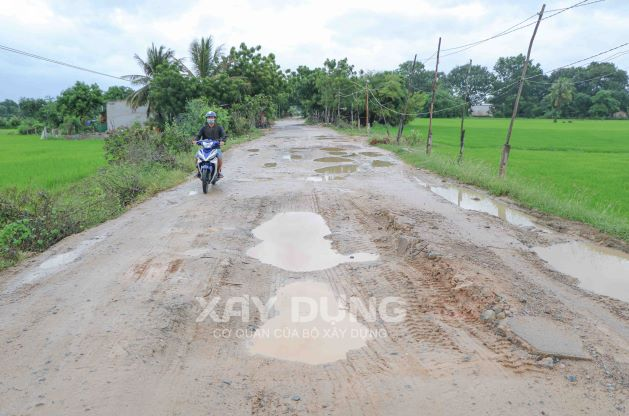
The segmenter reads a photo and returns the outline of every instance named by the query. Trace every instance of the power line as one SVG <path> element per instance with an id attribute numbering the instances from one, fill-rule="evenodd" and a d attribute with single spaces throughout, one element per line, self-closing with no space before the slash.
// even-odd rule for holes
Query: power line
<path id="1" fill-rule="evenodd" d="M 490 37 L 474 42 L 449 48 L 444 50 L 454 51 L 441 56 L 444 57 L 450 56 L 465 51 L 481 44 L 526 28 L 537 23 L 533 22 L 520 26 L 532 18 L 538 15 L 537 13 L 529 17 L 521 22 Z M 581 1 L 570 6 L 560 9 L 556 9 L 555 13 L 549 15 L 541 19 L 546 20 L 572 9 L 579 7 L 587 6 L 605 1 L 606 0 L 597 0 L 593 1 L 589 0 L 581 0 Z"/>
<path id="2" fill-rule="evenodd" d="M 126 79 L 121 77 L 115 76 L 101 72 L 78 66 L 57 60 L 45 57 L 28 52 L 20 50 L 3 45 L 0 44 L 0 49 L 5 51 L 14 53 L 48 62 L 53 63 L 75 69 L 99 75 L 124 81 L 131 82 Z"/>

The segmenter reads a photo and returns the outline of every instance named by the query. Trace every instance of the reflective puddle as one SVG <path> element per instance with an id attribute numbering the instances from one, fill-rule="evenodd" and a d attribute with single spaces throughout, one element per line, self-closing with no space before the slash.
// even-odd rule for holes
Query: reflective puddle
<path id="1" fill-rule="evenodd" d="M 335 163 L 352 162 L 352 160 L 350 159 L 336 156 L 332 156 L 330 157 L 326 157 L 315 159 L 316 162 L 331 163 Z"/>
<path id="2" fill-rule="evenodd" d="M 249 149 L 246 151 L 251 152 L 257 152 L 260 150 L 258 149 Z"/>
<path id="3" fill-rule="evenodd" d="M 315 169 L 315 172 L 325 174 L 333 174 L 352 173 L 356 172 L 358 167 L 357 165 L 336 165 L 334 166 L 330 166 L 322 168 Z"/>
<path id="4" fill-rule="evenodd" d="M 340 147 L 324 147 L 320 149 L 327 152 L 334 152 L 345 151 L 345 149 Z"/>
<path id="5" fill-rule="evenodd" d="M 323 174 L 325 175 L 311 176 L 307 177 L 305 181 L 316 182 L 326 182 L 332 180 L 344 180 L 348 177 L 346 176 L 332 175 Z"/>
<path id="6" fill-rule="evenodd" d="M 324 238 L 332 233 L 320 215 L 310 212 L 288 212 L 278 214 L 270 220 L 260 225 L 252 231 L 254 236 L 262 241 L 247 251 L 247 255 L 257 259 L 263 263 L 272 265 L 293 272 L 307 272 L 328 269 L 342 263 L 351 262 L 373 261 L 378 259 L 378 255 L 366 253 L 358 253 L 350 255 L 343 255 L 332 249 L 332 241 Z"/>
<path id="7" fill-rule="evenodd" d="M 274 307 L 278 315 L 266 321 L 254 334 L 249 352 L 273 358 L 315 365 L 333 362 L 345 358 L 348 351 L 362 348 L 371 337 L 367 327 L 356 321 L 356 317 L 344 308 L 337 299 L 334 292 L 329 284 L 309 281 L 302 281 L 286 285 L 278 290 Z"/>
<path id="8" fill-rule="evenodd" d="M 276 167 L 277 165 L 277 163 L 273 162 L 268 162 L 270 163 L 265 163 L 264 166 L 266 168 Z"/>
<path id="9" fill-rule="evenodd" d="M 454 187 L 445 187 L 431 186 L 418 181 L 424 185 L 427 189 L 464 209 L 484 212 L 500 218 L 514 225 L 525 227 L 536 227 L 531 217 L 525 214 L 510 208 L 505 204 L 494 200 L 480 193 L 475 192 Z"/>
<path id="10" fill-rule="evenodd" d="M 372 167 L 387 167 L 395 165 L 393 164 L 395 163 L 379 160 L 373 160 L 372 163 Z"/>
<path id="11" fill-rule="evenodd" d="M 328 151 L 329 154 L 336 156 L 348 156 L 349 154 L 347 152 L 343 151 Z"/>
<path id="12" fill-rule="evenodd" d="M 580 287 L 593 292 L 629 302 L 629 254 L 592 243 L 578 242 L 574 241 L 554 245 L 547 247 L 537 247 L 533 250 L 554 269 L 560 272 L 578 279 Z"/>
<path id="13" fill-rule="evenodd" d="M 296 160 L 303 159 L 302 155 L 291 153 L 292 154 L 287 154 L 282 156 L 283 159 L 288 160 Z"/>
<path id="14" fill-rule="evenodd" d="M 370 157 L 374 157 L 383 156 L 381 153 L 373 152 L 360 152 L 360 154 L 366 156 Z"/>

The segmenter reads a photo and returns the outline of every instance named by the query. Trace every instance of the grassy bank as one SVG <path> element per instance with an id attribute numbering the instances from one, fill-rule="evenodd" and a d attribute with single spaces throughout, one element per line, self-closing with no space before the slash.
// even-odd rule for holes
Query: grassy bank
<path id="1" fill-rule="evenodd" d="M 409 164 L 427 169 L 488 190 L 495 195 L 507 195 L 527 207 L 589 224 L 607 233 L 629 241 L 629 193 L 625 191 L 629 180 L 629 122 L 584 120 L 554 123 L 550 120 L 517 120 L 512 140 L 512 148 L 507 178 L 502 180 L 497 177 L 498 162 L 508 123 L 507 119 L 466 119 L 466 137 L 465 156 L 462 164 L 456 163 L 459 147 L 459 135 L 460 119 L 434 119 L 433 153 L 431 157 L 425 156 L 425 139 L 428 120 L 420 119 L 412 122 L 405 130 L 403 143 L 399 146 L 392 144 L 381 146 L 396 153 Z M 381 138 L 387 135 L 383 126 L 375 126 L 371 136 Z M 364 134 L 364 130 L 343 131 L 353 134 Z M 392 136 L 396 130 L 390 128 Z"/>

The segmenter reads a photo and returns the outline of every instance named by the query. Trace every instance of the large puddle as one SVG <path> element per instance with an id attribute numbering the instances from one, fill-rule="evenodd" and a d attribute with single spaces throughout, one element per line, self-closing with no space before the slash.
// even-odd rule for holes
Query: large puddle
<path id="1" fill-rule="evenodd" d="M 281 157 L 285 160 L 298 160 L 303 159 L 303 156 L 298 154 L 292 153 L 288 154 L 286 154 Z"/>
<path id="2" fill-rule="evenodd" d="M 375 261 L 379 256 L 367 253 L 358 253 L 350 255 L 343 255 L 332 249 L 332 241 L 324 238 L 332 233 L 320 215 L 310 212 L 289 212 L 278 214 L 270 220 L 262 224 L 253 230 L 253 235 L 262 241 L 247 251 L 247 255 L 257 259 L 263 263 L 272 265 L 293 272 L 307 272 L 326 269 L 348 262 Z"/>
<path id="3" fill-rule="evenodd" d="M 336 174 L 353 173 L 357 171 L 358 165 L 334 165 L 336 166 L 331 166 L 315 169 L 315 172 L 325 174 Z"/>
<path id="4" fill-rule="evenodd" d="M 316 162 L 331 163 L 353 162 L 353 160 L 347 158 L 335 156 L 329 156 L 331 157 L 326 157 L 315 159 Z"/>
<path id="5" fill-rule="evenodd" d="M 355 317 L 340 304 L 329 284 L 309 281 L 302 281 L 286 285 L 278 290 L 274 307 L 278 314 L 265 322 L 254 334 L 249 352 L 282 360 L 295 361 L 314 365 L 328 363 L 346 358 L 348 351 L 364 347 L 371 337 L 367 327 L 356 321 Z"/>
<path id="6" fill-rule="evenodd" d="M 552 268 L 560 272 L 578 279 L 581 287 L 593 292 L 629 302 L 629 255 L 620 251 L 604 247 L 591 243 L 576 242 L 576 241 L 553 245 L 548 247 L 539 247 L 533 248 L 539 257 L 548 262 Z"/>
<path id="7" fill-rule="evenodd" d="M 386 167 L 393 166 L 394 164 L 394 163 L 386 161 L 380 160 L 373 160 L 372 163 L 372 167 Z"/>
<path id="8" fill-rule="evenodd" d="M 418 182 L 434 193 L 444 198 L 450 202 L 464 209 L 484 212 L 500 218 L 514 225 L 525 227 L 535 227 L 532 217 L 516 210 L 512 209 L 505 204 L 488 197 L 480 193 L 455 187 L 448 187 L 430 186 L 418 180 Z"/>
<path id="9" fill-rule="evenodd" d="M 366 156 L 370 157 L 374 157 L 383 156 L 383 154 L 375 152 L 371 152 L 367 151 L 368 152 L 360 152 L 360 154 Z"/>

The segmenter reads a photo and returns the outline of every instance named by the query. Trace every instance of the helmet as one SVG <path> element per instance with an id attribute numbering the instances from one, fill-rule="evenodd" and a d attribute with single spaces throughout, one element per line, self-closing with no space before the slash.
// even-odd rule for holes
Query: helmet
<path id="1" fill-rule="evenodd" d="M 211 111 L 210 111 L 206 113 L 205 117 L 207 118 L 212 117 L 216 118 L 217 116 L 215 112 Z"/>

